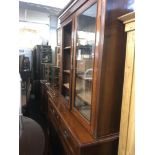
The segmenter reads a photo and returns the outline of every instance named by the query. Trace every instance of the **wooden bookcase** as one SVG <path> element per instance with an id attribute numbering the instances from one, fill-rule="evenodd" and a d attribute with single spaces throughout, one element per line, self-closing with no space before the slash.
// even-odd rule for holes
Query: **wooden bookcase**
<path id="1" fill-rule="evenodd" d="M 124 73 L 124 69 L 126 50 L 126 34 L 124 31 L 124 24 L 117 19 L 126 13 L 133 11 L 133 5 L 134 1 L 130 4 L 128 0 L 122 2 L 122 0 L 115 1 L 107 0 L 72 0 L 66 7 L 59 16 L 61 27 L 62 36 L 60 48 L 61 54 L 60 77 L 60 91 L 52 95 L 49 90 L 48 95 L 48 111 L 49 119 L 58 130 L 58 134 L 68 155 L 95 155 L 93 154 L 102 155 L 117 155 L 119 132 L 122 97 Z"/>

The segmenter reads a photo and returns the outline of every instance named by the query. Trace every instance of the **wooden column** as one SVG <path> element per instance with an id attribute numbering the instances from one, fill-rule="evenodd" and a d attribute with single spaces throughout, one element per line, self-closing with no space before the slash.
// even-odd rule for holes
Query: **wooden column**
<path id="1" fill-rule="evenodd" d="M 123 90 L 123 94 L 122 105 L 121 116 L 120 131 L 119 146 L 118 155 L 135 155 L 135 120 L 134 122 L 135 112 L 134 108 L 135 104 L 134 100 L 135 96 L 135 82 L 134 78 L 135 64 L 135 14 L 133 13 L 131 13 L 120 17 L 119 19 L 124 22 L 125 26 L 125 30 L 127 33 L 126 55 L 125 66 L 124 83 Z"/>

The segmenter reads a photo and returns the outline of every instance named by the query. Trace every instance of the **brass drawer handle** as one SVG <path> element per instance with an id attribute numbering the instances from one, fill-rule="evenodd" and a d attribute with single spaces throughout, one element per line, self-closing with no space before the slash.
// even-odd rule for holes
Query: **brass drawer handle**
<path id="1" fill-rule="evenodd" d="M 66 130 L 65 129 L 63 136 L 64 134 L 64 138 L 67 139 L 69 136 Z"/>
<path id="2" fill-rule="evenodd" d="M 60 116 L 56 115 L 56 118 L 59 119 L 59 117 Z"/>
<path id="3" fill-rule="evenodd" d="M 53 108 L 51 107 L 50 106 L 50 110 L 54 115 L 55 112 Z"/>

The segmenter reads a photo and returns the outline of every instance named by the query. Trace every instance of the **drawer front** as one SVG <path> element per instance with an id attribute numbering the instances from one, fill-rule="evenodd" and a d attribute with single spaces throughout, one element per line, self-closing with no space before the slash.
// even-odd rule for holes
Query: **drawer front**
<path id="1" fill-rule="evenodd" d="M 79 144 L 77 144 L 69 131 L 60 118 L 60 126 L 59 127 L 61 136 L 63 140 L 69 149 L 72 154 L 74 155 L 78 155 L 78 150 L 79 152 L 78 145 Z"/>
<path id="2" fill-rule="evenodd" d="M 48 115 L 50 120 L 53 124 L 55 126 L 56 130 L 59 128 L 60 120 L 60 118 L 56 110 L 55 109 L 51 103 L 48 108 Z M 50 99 L 49 102 L 51 102 Z"/>
<path id="3" fill-rule="evenodd" d="M 52 113 L 52 110 L 50 109 L 48 109 L 48 117 L 49 121 L 53 124 L 56 129 L 57 129 L 57 127 L 56 122 Z"/>
<path id="4" fill-rule="evenodd" d="M 54 107 L 52 103 L 52 101 L 49 97 L 48 103 L 49 101 L 48 108 L 48 116 L 50 120 L 54 126 L 59 135 L 60 138 L 65 149 L 67 153 L 67 155 L 78 155 L 79 150 L 78 145 L 75 141 L 73 137 L 68 129 L 59 115 Z"/>

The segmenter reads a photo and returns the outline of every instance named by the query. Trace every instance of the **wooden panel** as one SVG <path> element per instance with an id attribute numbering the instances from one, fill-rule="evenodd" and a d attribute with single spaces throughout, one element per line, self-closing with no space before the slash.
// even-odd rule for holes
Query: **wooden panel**
<path id="1" fill-rule="evenodd" d="M 115 1 L 111 0 L 106 1 L 102 0 L 97 2 L 99 3 L 98 10 L 98 14 L 99 18 L 97 24 L 97 38 L 96 42 L 97 46 L 95 53 L 95 58 L 93 84 L 93 93 L 92 120 L 91 125 L 92 123 L 91 129 L 95 137 L 101 137 L 115 133 L 119 132 L 120 115 L 121 111 L 122 94 L 124 74 L 125 53 L 126 39 L 126 35 L 124 31 L 124 26 L 117 18 L 125 13 L 131 12 L 134 9 L 130 6 L 134 4 L 134 0 L 130 1 L 131 3 L 127 0 L 122 1 L 122 0 Z"/>
<path id="2" fill-rule="evenodd" d="M 130 110 L 129 117 L 129 125 L 128 130 L 129 128 L 128 132 L 127 145 L 126 151 L 126 155 L 135 155 L 135 103 L 134 105 L 135 101 L 134 102 L 135 98 L 135 83 L 134 74 L 133 76 L 133 82 L 131 96 Z"/>
<path id="3" fill-rule="evenodd" d="M 117 153 L 118 140 L 116 140 L 114 141 L 102 143 L 99 145 L 95 146 L 95 150 L 94 147 L 90 145 L 90 146 L 83 148 L 81 152 L 83 152 L 80 154 L 85 155 L 91 155 L 89 154 L 96 155 L 116 155 Z"/>
<path id="4" fill-rule="evenodd" d="M 120 132 L 119 149 L 118 154 L 121 155 L 133 155 L 135 154 L 134 147 L 134 132 L 135 128 L 134 121 L 134 66 L 135 48 L 134 44 L 135 40 L 135 32 L 133 31 L 129 31 L 127 34 L 127 41 L 126 54 L 125 71 L 124 82 L 123 93 L 122 108 L 121 117 Z"/>
<path id="5" fill-rule="evenodd" d="M 124 32 L 124 28 L 123 24 L 122 24 L 117 21 L 114 21 L 116 22 L 112 24 L 107 27 L 105 27 L 105 34 L 103 47 L 105 48 L 103 50 L 101 70 L 100 85 L 100 89 L 97 95 L 98 101 L 98 110 L 97 108 L 98 114 L 96 132 L 96 136 L 99 137 L 114 133 L 119 132 L 119 127 L 121 108 L 122 93 L 123 83 L 124 63 L 125 61 L 125 47 L 126 35 Z"/>
<path id="6" fill-rule="evenodd" d="M 68 127 L 65 126 L 63 121 L 61 119 L 60 126 L 60 131 L 61 135 L 59 136 L 61 136 L 63 140 L 66 144 L 68 147 L 70 151 L 71 152 L 73 153 L 71 154 L 76 154 L 77 152 L 77 155 L 79 151 L 79 147 L 78 144 L 72 136 L 70 132 L 69 131 Z"/>
<path id="7" fill-rule="evenodd" d="M 135 29 L 135 23 L 133 22 L 129 23 L 127 23 L 125 27 L 125 31 L 130 31 L 134 29 Z"/>

